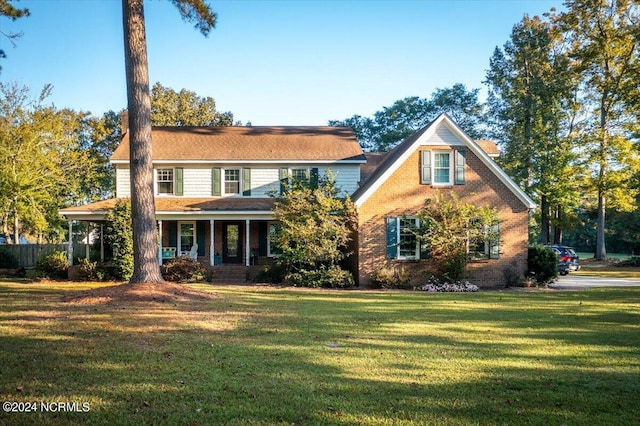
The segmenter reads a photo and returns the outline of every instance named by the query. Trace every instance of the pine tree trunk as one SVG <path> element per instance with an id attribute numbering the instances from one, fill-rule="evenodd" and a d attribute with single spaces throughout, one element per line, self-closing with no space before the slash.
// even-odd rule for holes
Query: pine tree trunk
<path id="1" fill-rule="evenodd" d="M 129 121 L 130 159 L 131 197 L 134 269 L 130 282 L 135 283 L 154 282 L 152 283 L 164 282 L 160 273 L 153 188 L 153 172 L 151 140 L 150 98 L 143 0 L 122 0 L 127 90 Z"/>
<path id="2" fill-rule="evenodd" d="M 555 216 L 556 220 L 554 228 L 554 238 L 553 240 L 555 245 L 562 245 L 563 238 L 562 225 L 562 207 L 557 205 L 556 210 L 556 214 Z"/>

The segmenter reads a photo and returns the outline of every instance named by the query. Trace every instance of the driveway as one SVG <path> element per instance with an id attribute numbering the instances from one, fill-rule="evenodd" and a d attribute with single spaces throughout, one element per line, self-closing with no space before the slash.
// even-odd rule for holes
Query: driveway
<path id="1" fill-rule="evenodd" d="M 583 276 L 569 274 L 564 276 L 560 276 L 556 282 L 549 285 L 550 288 L 561 289 L 585 289 L 593 287 L 640 287 L 640 279 L 614 278 Z"/>

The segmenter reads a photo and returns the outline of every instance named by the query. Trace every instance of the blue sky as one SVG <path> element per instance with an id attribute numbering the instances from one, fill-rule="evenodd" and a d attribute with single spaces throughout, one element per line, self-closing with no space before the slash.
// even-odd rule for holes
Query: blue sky
<path id="1" fill-rule="evenodd" d="M 215 99 L 219 110 L 233 112 L 236 119 L 256 125 L 325 125 L 329 119 L 342 119 L 357 114 L 366 116 L 407 96 L 429 97 L 435 89 L 462 83 L 469 88 L 481 88 L 492 52 L 508 40 L 512 28 L 525 14 L 540 15 L 553 7 L 562 8 L 561 1 L 532 0 L 384 1 L 259 1 L 228 0 L 208 2 L 219 16 L 217 26 L 207 38 L 181 19 L 177 9 L 166 0 L 146 0 L 146 14 L 150 80 L 178 90 L 185 88 Z M 3 37 L 0 43 L 8 57 L 0 62 L 2 69 L 0 79 L 6 83 L 17 82 L 30 88 L 35 95 L 49 82 L 54 88 L 50 100 L 57 106 L 92 112 L 96 115 L 126 107 L 126 98 L 121 9 L 120 0 L 23 0 L 13 4 L 30 9 L 32 16 L 13 22 L 0 17 L 0 31 L 23 33 L 15 48 Z"/>

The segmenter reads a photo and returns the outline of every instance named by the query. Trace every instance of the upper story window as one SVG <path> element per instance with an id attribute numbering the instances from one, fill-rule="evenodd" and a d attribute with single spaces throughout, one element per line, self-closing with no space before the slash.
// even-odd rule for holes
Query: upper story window
<path id="1" fill-rule="evenodd" d="M 157 193 L 161 195 L 174 195 L 174 169 L 157 169 Z"/>
<path id="2" fill-rule="evenodd" d="M 304 168 L 300 169 L 292 169 L 291 172 L 292 183 L 297 183 L 295 182 L 304 183 L 308 182 L 309 176 L 309 169 L 307 168 Z"/>
<path id="3" fill-rule="evenodd" d="M 240 169 L 224 169 L 224 179 L 225 177 L 224 186 L 225 194 L 240 194 Z"/>
<path id="4" fill-rule="evenodd" d="M 462 149 L 457 150 L 425 150 L 421 151 L 421 183 L 436 186 L 448 186 L 465 184 L 466 152 Z"/>
<path id="5" fill-rule="evenodd" d="M 433 152 L 433 185 L 451 185 L 451 152 Z"/>
<path id="6" fill-rule="evenodd" d="M 183 168 L 175 167 L 177 168 L 166 168 L 156 169 L 156 187 L 157 195 L 172 195 L 183 196 Z"/>
<path id="7" fill-rule="evenodd" d="M 252 174 L 250 168 L 227 168 L 215 167 L 211 170 L 212 176 L 212 196 L 218 196 L 240 194 L 244 196 L 251 196 L 251 178 Z"/>

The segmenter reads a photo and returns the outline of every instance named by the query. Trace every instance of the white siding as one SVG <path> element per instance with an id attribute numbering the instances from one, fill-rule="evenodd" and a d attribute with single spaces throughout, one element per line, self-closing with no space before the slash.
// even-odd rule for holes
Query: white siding
<path id="1" fill-rule="evenodd" d="M 253 197 L 268 197 L 272 191 L 279 192 L 280 188 L 279 175 L 279 168 L 251 168 L 251 193 Z"/>
<path id="2" fill-rule="evenodd" d="M 312 164 L 302 165 L 282 165 L 263 167 L 250 165 L 251 173 L 251 183 L 252 197 L 266 198 L 273 192 L 279 193 L 280 187 L 279 175 L 281 166 L 289 169 L 318 167 L 319 176 L 323 176 L 330 170 L 334 174 L 338 188 L 342 191 L 351 194 L 356 190 L 360 179 L 360 164 L 348 164 L 316 165 Z M 183 167 L 183 198 L 206 198 L 211 197 L 212 189 L 212 166 L 205 166 Z M 130 175 L 128 166 L 117 166 L 116 171 L 116 197 L 130 197 Z M 155 185 L 156 175 L 155 170 L 159 168 L 175 168 L 171 165 L 154 167 L 154 187 L 157 192 L 157 185 Z M 241 169 L 242 165 L 228 166 Z M 224 171 L 225 166 L 221 166 Z"/>
<path id="3" fill-rule="evenodd" d="M 192 198 L 211 197 L 212 189 L 212 167 L 200 168 L 186 168 L 185 166 L 183 174 L 183 197 Z"/>
<path id="4" fill-rule="evenodd" d="M 335 164 L 333 165 L 324 165 L 319 168 L 319 175 L 322 176 L 327 174 L 329 169 L 335 177 L 338 189 L 350 195 L 357 189 L 360 178 L 360 164 L 339 165 Z"/>
<path id="5" fill-rule="evenodd" d="M 425 145 L 440 146 L 457 146 L 464 145 L 464 142 L 459 139 L 446 125 L 440 124 L 432 136 L 426 141 Z"/>
<path id="6" fill-rule="evenodd" d="M 130 171 L 128 165 L 116 167 L 116 197 L 121 198 L 126 198 L 131 196 L 130 185 Z"/>

